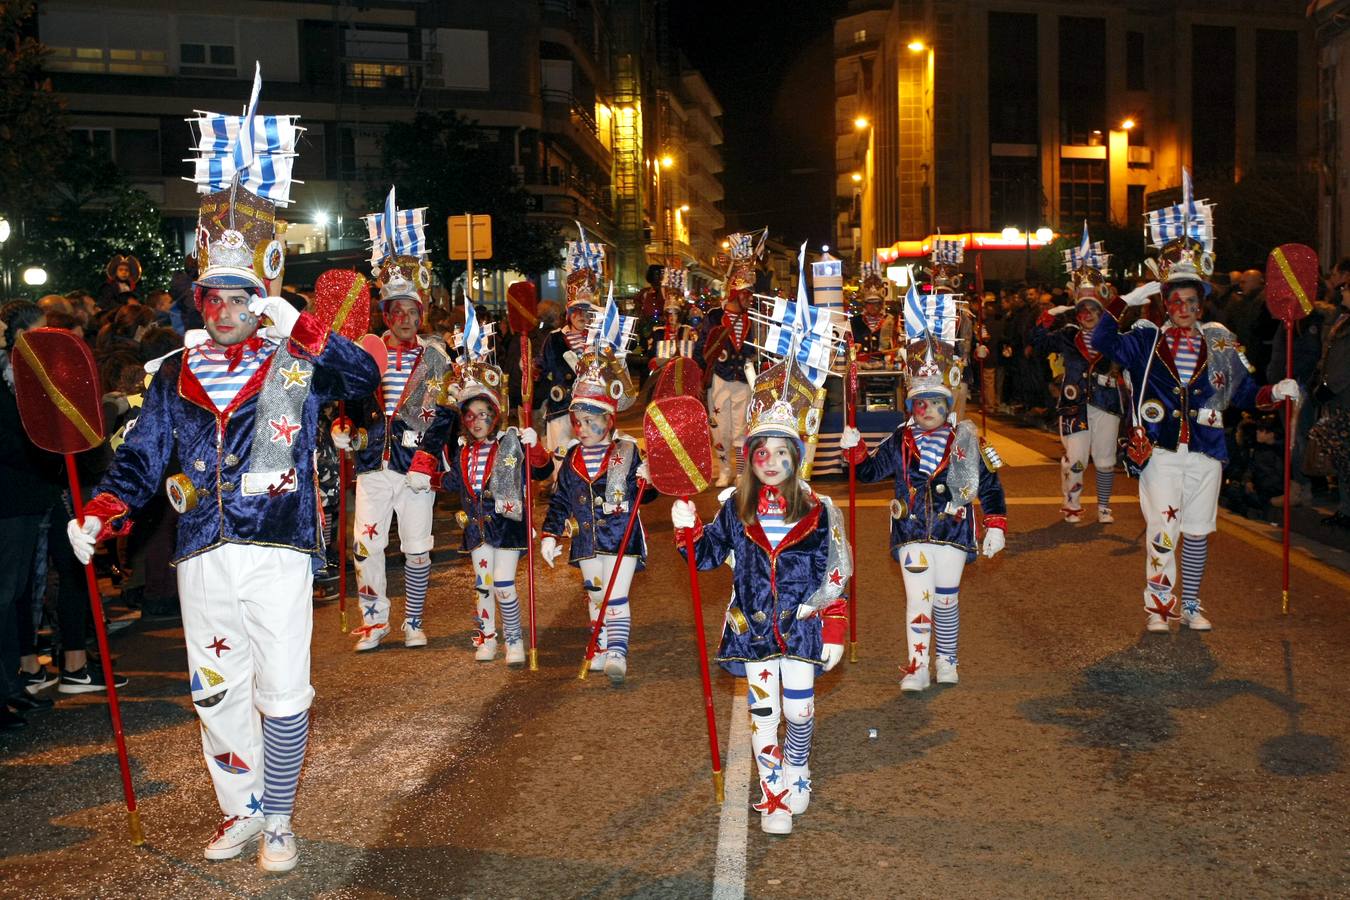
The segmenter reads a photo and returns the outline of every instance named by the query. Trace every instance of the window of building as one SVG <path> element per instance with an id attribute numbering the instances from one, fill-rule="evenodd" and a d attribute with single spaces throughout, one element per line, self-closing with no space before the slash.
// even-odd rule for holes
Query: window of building
<path id="1" fill-rule="evenodd" d="M 114 161 L 113 140 L 113 130 L 109 128 L 71 128 L 69 131 L 76 143 L 92 149 L 98 154 Z"/>
<path id="2" fill-rule="evenodd" d="M 180 60 L 179 73 L 183 75 L 201 77 L 237 77 L 236 49 L 233 45 L 225 44 L 179 43 L 179 56 Z"/>
<path id="3" fill-rule="evenodd" d="M 1105 224 L 1108 220 L 1108 195 L 1106 173 L 1106 164 L 1105 160 L 1062 159 L 1060 169 L 1060 222 L 1066 224 L 1086 221 L 1090 223 Z"/>
<path id="4" fill-rule="evenodd" d="M 1072 145 L 1100 145 L 1106 128 L 1106 32 L 1104 19 L 1063 16 L 1059 18 L 1059 86 L 1061 143 Z"/>
<path id="5" fill-rule="evenodd" d="M 1231 27 L 1193 25 L 1192 30 L 1192 96 L 1198 100 L 1192 104 L 1192 154 L 1197 175 L 1203 172 L 1206 176 L 1218 179 L 1232 179 L 1235 164 L 1236 96 L 1236 30 Z"/>
<path id="6" fill-rule="evenodd" d="M 1132 91 L 1142 91 L 1147 90 L 1145 44 L 1145 36 L 1143 32 L 1129 31 L 1126 34 L 1125 54 L 1126 72 L 1126 89 Z"/>
<path id="7" fill-rule="evenodd" d="M 130 176 L 161 176 L 161 169 L 159 143 L 159 133 L 157 129 L 145 129 L 119 128 L 114 131 L 115 160 L 122 171 Z"/>
<path id="8" fill-rule="evenodd" d="M 855 43 L 861 43 L 867 41 L 867 33 L 866 29 L 859 29 L 854 32 L 853 39 Z"/>
<path id="9" fill-rule="evenodd" d="M 169 73 L 167 58 L 167 24 L 164 18 L 129 14 L 110 17 L 98 13 L 58 8 L 44 8 L 39 17 L 39 36 L 49 50 L 43 66 L 51 71 L 148 75 L 164 75 Z"/>
<path id="10" fill-rule="evenodd" d="M 1037 228 L 1041 223 L 1041 196 L 1039 160 L 1034 157 L 993 157 L 990 161 L 990 220 L 988 225 L 991 230 L 998 231 L 1009 226 Z"/>
<path id="11" fill-rule="evenodd" d="M 1298 35 L 1295 31 L 1258 29 L 1255 33 L 1255 118 L 1254 127 L 1255 149 L 1258 154 L 1281 155 L 1295 155 L 1298 138 L 1298 119 L 1297 115 L 1298 89 L 1297 85 L 1298 67 L 1292 63 L 1298 55 Z"/>
<path id="12" fill-rule="evenodd" d="M 406 31 L 366 28 L 348 28 L 343 32 L 344 54 L 350 61 L 345 64 L 346 82 L 349 87 L 364 89 L 402 90 L 411 88 L 410 70 L 411 50 L 411 35 Z"/>
<path id="13" fill-rule="evenodd" d="M 991 143 L 1033 144 L 1039 143 L 1037 15 L 991 11 L 988 15 L 988 75 L 989 130 Z"/>

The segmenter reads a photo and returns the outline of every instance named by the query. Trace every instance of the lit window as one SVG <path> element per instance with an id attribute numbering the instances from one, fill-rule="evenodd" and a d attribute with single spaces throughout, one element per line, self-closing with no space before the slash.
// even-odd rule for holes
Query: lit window
<path id="1" fill-rule="evenodd" d="M 853 37 L 855 43 L 865 42 L 867 39 L 867 33 L 866 29 L 860 29 L 854 32 Z"/>

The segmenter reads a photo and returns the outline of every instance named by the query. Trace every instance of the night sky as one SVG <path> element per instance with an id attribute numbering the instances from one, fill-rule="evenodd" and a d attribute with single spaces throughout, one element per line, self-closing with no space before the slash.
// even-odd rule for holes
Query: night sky
<path id="1" fill-rule="evenodd" d="M 700 70 L 723 106 L 725 211 L 729 231 L 769 226 L 771 235 L 793 245 L 806 238 L 814 245 L 833 242 L 834 128 L 833 99 L 832 19 L 846 7 L 844 0 L 790 0 L 786 2 L 677 0 L 670 5 L 671 36 L 695 68 Z"/>

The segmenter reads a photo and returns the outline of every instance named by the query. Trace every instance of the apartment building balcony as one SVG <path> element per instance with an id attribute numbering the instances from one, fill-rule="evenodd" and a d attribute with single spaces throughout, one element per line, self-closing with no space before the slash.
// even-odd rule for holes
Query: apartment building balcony
<path id="1" fill-rule="evenodd" d="M 545 88 L 541 93 L 544 131 L 561 138 L 577 151 L 591 158 L 602 168 L 607 169 L 611 166 L 611 153 L 602 142 L 599 127 L 592 110 L 587 108 L 571 92 Z"/>

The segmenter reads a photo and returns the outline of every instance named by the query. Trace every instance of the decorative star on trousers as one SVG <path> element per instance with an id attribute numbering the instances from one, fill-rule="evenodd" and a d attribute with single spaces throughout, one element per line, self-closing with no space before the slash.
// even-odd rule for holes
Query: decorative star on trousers
<path id="1" fill-rule="evenodd" d="M 1175 610 L 1177 604 L 1175 598 L 1168 600 L 1155 594 L 1151 596 L 1154 606 L 1146 606 L 1147 611 L 1157 615 L 1165 622 L 1172 618 L 1179 618 L 1179 614 Z"/>
<path id="2" fill-rule="evenodd" d="M 364 607 L 364 611 L 367 616 L 373 617 L 378 614 L 378 607 L 373 604 Z"/>
<path id="3" fill-rule="evenodd" d="M 255 815 L 261 814 L 263 807 L 262 800 L 255 795 L 251 793 L 247 805 L 250 811 Z"/>
<path id="4" fill-rule="evenodd" d="M 763 801 L 753 806 L 755 810 L 767 815 L 779 810 L 791 813 L 787 804 L 785 799 L 790 792 L 790 788 L 785 788 L 780 792 L 776 793 L 770 789 L 769 785 L 766 783 L 762 785 L 764 796 Z"/>
<path id="5" fill-rule="evenodd" d="M 913 645 L 914 647 L 914 651 L 919 654 L 923 654 L 926 650 L 926 644 L 921 642 Z"/>
<path id="6" fill-rule="evenodd" d="M 226 638 L 213 636 L 213 642 L 205 646 L 205 649 L 210 649 L 214 650 L 217 658 L 220 658 L 221 654 L 232 649 L 226 642 Z"/>
<path id="7" fill-rule="evenodd" d="M 378 528 L 377 524 L 371 523 L 361 527 L 367 538 L 374 538 L 378 533 Z"/>
<path id="8" fill-rule="evenodd" d="M 759 677 L 762 682 L 766 682 L 770 679 L 771 675 L 770 671 L 768 669 L 764 669 L 759 673 Z"/>
<path id="9" fill-rule="evenodd" d="M 1158 569 L 1162 568 L 1162 561 L 1156 556 L 1149 554 L 1149 564 L 1151 568 Z"/>
<path id="10" fill-rule="evenodd" d="M 293 361 L 292 365 L 287 369 L 283 369 L 279 370 L 285 381 L 282 389 L 287 390 L 293 387 L 305 387 L 309 378 L 313 374 L 312 370 L 302 369 L 298 361 Z"/>
<path id="11" fill-rule="evenodd" d="M 1163 512 L 1168 521 L 1174 521 L 1177 517 L 1179 511 L 1176 507 L 1169 505 Z"/>
<path id="12" fill-rule="evenodd" d="M 901 670 L 907 675 L 911 675 L 916 673 L 920 669 L 921 665 L 920 661 L 916 658 L 910 660 L 908 665 Z"/>
<path id="13" fill-rule="evenodd" d="M 298 423 L 294 424 L 290 423 L 288 417 L 284 415 L 278 420 L 274 419 L 268 421 L 273 431 L 271 438 L 272 443 L 283 442 L 288 446 L 292 445 L 295 434 L 301 427 Z"/>

